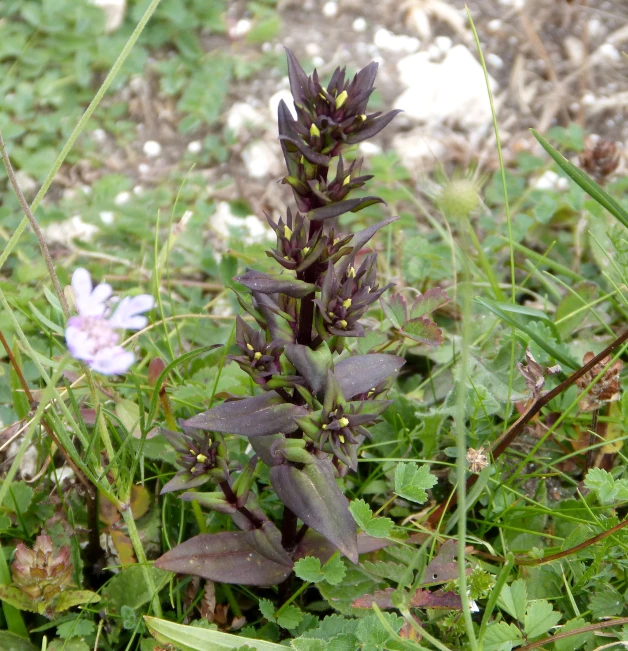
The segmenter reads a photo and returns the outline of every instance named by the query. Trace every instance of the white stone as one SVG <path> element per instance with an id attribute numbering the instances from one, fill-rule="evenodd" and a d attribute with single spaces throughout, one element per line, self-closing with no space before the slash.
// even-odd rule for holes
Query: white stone
<path id="1" fill-rule="evenodd" d="M 152 158 L 158 157 L 161 154 L 162 148 L 161 144 L 156 141 L 150 140 L 146 141 L 143 147 L 143 151 L 147 157 Z"/>
<path id="2" fill-rule="evenodd" d="M 137 196 L 139 196 L 143 194 L 144 190 L 144 188 L 140 185 L 136 185 L 133 189 L 133 193 Z"/>
<path id="3" fill-rule="evenodd" d="M 144 163 L 140 163 L 138 166 L 138 172 L 142 175 L 147 175 L 150 171 L 150 167 L 148 164 Z"/>
<path id="4" fill-rule="evenodd" d="M 293 99 L 290 91 L 286 89 L 274 93 L 270 98 L 268 105 L 273 121 L 277 119 L 278 109 L 280 102 L 283 100 L 286 104 L 293 118 L 297 117 Z"/>
<path id="5" fill-rule="evenodd" d="M 240 38 L 246 35 L 250 30 L 252 26 L 251 20 L 247 19 L 240 19 L 235 25 L 229 32 L 232 38 Z"/>
<path id="6" fill-rule="evenodd" d="M 20 473 L 23 479 L 30 480 L 34 478 L 38 471 L 38 451 L 35 446 L 31 444 L 27 448 L 20 462 Z"/>
<path id="7" fill-rule="evenodd" d="M 499 19 L 494 19 L 490 21 L 489 21 L 487 25 L 487 28 L 489 32 L 493 33 L 497 32 L 501 29 L 503 24 L 501 20 Z"/>
<path id="8" fill-rule="evenodd" d="M 311 57 L 314 56 L 320 55 L 321 51 L 320 46 L 316 43 L 310 42 L 312 43 L 307 43 L 305 47 L 306 54 Z"/>
<path id="9" fill-rule="evenodd" d="M 558 188 L 558 182 L 560 178 L 558 174 L 551 170 L 547 170 L 540 176 L 535 179 L 531 180 L 531 184 L 534 189 L 543 190 L 554 190 Z"/>
<path id="10" fill-rule="evenodd" d="M 589 36 L 596 37 L 600 35 L 603 31 L 602 23 L 599 18 L 592 18 L 588 23 Z"/>
<path id="11" fill-rule="evenodd" d="M 202 149 L 202 145 L 201 141 L 196 140 L 190 142 L 187 147 L 188 152 L 195 154 L 200 152 Z"/>
<path id="12" fill-rule="evenodd" d="M 271 239 L 274 234 L 272 230 L 255 215 L 249 215 L 244 218 L 234 215 L 228 202 L 223 201 L 218 203 L 216 210 L 210 217 L 210 226 L 222 239 L 228 239 L 231 235 L 234 229 L 240 230 L 245 229 L 248 234 L 243 241 L 248 244 L 261 241 L 259 239 Z"/>
<path id="13" fill-rule="evenodd" d="M 363 17 L 358 17 L 353 21 L 352 25 L 352 29 L 356 32 L 360 33 L 365 31 L 367 27 L 367 22 L 365 18 Z"/>
<path id="14" fill-rule="evenodd" d="M 410 36 L 395 34 L 383 28 L 376 29 L 374 37 L 374 44 L 379 48 L 397 54 L 410 54 L 416 52 L 420 46 L 420 42 L 418 38 Z"/>
<path id="15" fill-rule="evenodd" d="M 107 140 L 107 135 L 104 129 L 100 128 L 97 128 L 92 132 L 92 136 L 95 142 L 102 144 L 103 143 Z"/>
<path id="16" fill-rule="evenodd" d="M 582 104 L 585 106 L 591 106 L 595 104 L 597 100 L 594 94 L 589 92 L 583 95 L 582 100 Z"/>
<path id="17" fill-rule="evenodd" d="M 453 44 L 452 39 L 447 36 L 437 36 L 435 39 L 435 43 L 438 48 L 444 53 L 448 52 L 451 48 Z"/>
<path id="18" fill-rule="evenodd" d="M 279 147 L 273 146 L 262 140 L 255 140 L 248 145 L 242 152 L 242 158 L 249 176 L 256 179 L 262 179 L 279 172 L 279 162 L 277 156 Z"/>
<path id="19" fill-rule="evenodd" d="M 369 141 L 364 141 L 359 144 L 358 149 L 361 154 L 367 157 L 379 154 L 383 151 L 381 146 Z"/>
<path id="20" fill-rule="evenodd" d="M 486 53 L 486 60 L 487 64 L 499 69 L 503 68 L 504 64 L 503 59 L 493 52 Z"/>
<path id="21" fill-rule="evenodd" d="M 111 211 L 103 211 L 98 214 L 100 218 L 103 223 L 109 225 L 113 223 L 114 221 L 115 216 L 113 212 Z"/>
<path id="22" fill-rule="evenodd" d="M 403 162 L 404 166 L 411 170 L 433 168 L 442 160 L 446 153 L 446 147 L 442 140 L 433 136 L 426 130 L 419 128 L 409 132 L 401 133 L 394 137 L 392 143 L 393 148 Z"/>
<path id="23" fill-rule="evenodd" d="M 313 64 L 315 68 L 319 68 L 323 66 L 325 62 L 323 58 L 320 56 L 316 56 L 312 57 L 312 64 Z"/>
<path id="24" fill-rule="evenodd" d="M 259 132 L 266 124 L 266 119 L 264 115 L 245 102 L 237 102 L 230 109 L 227 116 L 227 126 L 234 134 L 238 138 L 244 135 L 248 131 L 253 132 Z"/>
<path id="25" fill-rule="evenodd" d="M 323 7 L 322 12 L 325 17 L 332 18 L 336 16 L 338 12 L 338 6 L 336 2 L 329 1 L 325 3 Z"/>
<path id="26" fill-rule="evenodd" d="M 120 206 L 124 205 L 130 201 L 131 197 L 131 193 L 127 191 L 122 191 L 124 192 L 121 192 L 115 197 L 114 202 L 115 205 Z"/>
<path id="27" fill-rule="evenodd" d="M 610 43 L 605 43 L 599 47 L 597 51 L 601 58 L 611 63 L 615 63 L 621 60 L 621 54 L 615 46 Z"/>
<path id="28" fill-rule="evenodd" d="M 20 189 L 25 197 L 30 198 L 34 196 L 37 191 L 38 187 L 37 183 L 29 174 L 22 170 L 18 170 L 15 174 L 15 178 L 18 185 Z"/>
<path id="29" fill-rule="evenodd" d="M 418 122 L 434 125 L 445 122 L 453 123 L 467 130 L 472 130 L 484 127 L 492 118 L 482 67 L 467 48 L 462 45 L 456 45 L 446 55 L 441 63 L 430 62 L 427 53 L 422 52 L 405 57 L 397 65 L 401 81 L 408 89 L 397 98 L 394 107 L 405 111 L 407 117 Z M 489 82 L 493 91 L 497 90 L 497 83 L 489 77 Z"/>
<path id="30" fill-rule="evenodd" d="M 99 7 L 105 12 L 105 32 L 109 33 L 117 30 L 123 23 L 126 11 L 126 0 L 88 0 L 91 4 Z"/>
<path id="31" fill-rule="evenodd" d="M 87 242 L 92 240 L 94 236 L 99 230 L 95 225 L 89 224 L 83 221 L 80 215 L 76 215 L 62 222 L 54 223 L 43 229 L 46 240 L 50 243 L 58 243 L 69 247 L 74 239 Z"/>

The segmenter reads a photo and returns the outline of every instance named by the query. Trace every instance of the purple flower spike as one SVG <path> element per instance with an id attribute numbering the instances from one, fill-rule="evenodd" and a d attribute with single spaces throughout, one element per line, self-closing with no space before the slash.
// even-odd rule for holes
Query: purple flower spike
<path id="1" fill-rule="evenodd" d="M 72 276 L 72 287 L 75 293 L 78 316 L 72 317 L 68 320 L 65 335 L 69 352 L 75 358 L 85 362 L 95 371 L 105 375 L 114 375 L 126 373 L 134 361 L 136 356 L 119 345 L 119 330 L 138 330 L 147 326 L 148 320 L 142 313 L 151 310 L 154 305 L 153 297 L 145 294 L 121 299 L 112 315 L 111 305 L 112 287 L 104 282 L 94 288 L 88 271 L 79 267 Z"/>

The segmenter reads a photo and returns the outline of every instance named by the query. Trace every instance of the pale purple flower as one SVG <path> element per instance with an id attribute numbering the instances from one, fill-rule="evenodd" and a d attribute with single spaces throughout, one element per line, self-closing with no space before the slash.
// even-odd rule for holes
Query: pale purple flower
<path id="1" fill-rule="evenodd" d="M 79 267 L 73 274 L 71 283 L 75 294 L 78 316 L 69 318 L 65 332 L 66 341 L 70 354 L 75 358 L 85 362 L 94 370 L 105 375 L 125 374 L 135 360 L 134 354 L 125 350 L 119 343 L 121 330 L 139 330 L 145 327 L 149 321 L 141 314 L 154 308 L 154 300 L 152 296 L 144 294 L 133 297 L 127 297 L 118 302 L 112 296 L 112 287 L 104 282 L 94 288 L 89 272 Z"/>

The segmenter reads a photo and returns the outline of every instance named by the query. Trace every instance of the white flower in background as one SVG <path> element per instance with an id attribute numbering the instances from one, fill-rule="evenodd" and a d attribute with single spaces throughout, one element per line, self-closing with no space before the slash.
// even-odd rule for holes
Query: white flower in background
<path id="1" fill-rule="evenodd" d="M 125 374 L 135 360 L 134 354 L 125 350 L 119 343 L 121 330 L 139 330 L 145 327 L 149 321 L 142 314 L 154 308 L 154 298 L 146 294 L 125 298 L 118 302 L 116 298 L 112 298 L 112 287 L 106 283 L 101 283 L 94 288 L 89 272 L 82 268 L 74 270 L 71 284 L 75 294 L 78 316 L 70 317 L 65 332 L 66 341 L 70 354 L 75 358 L 85 362 L 94 370 L 105 375 Z"/>

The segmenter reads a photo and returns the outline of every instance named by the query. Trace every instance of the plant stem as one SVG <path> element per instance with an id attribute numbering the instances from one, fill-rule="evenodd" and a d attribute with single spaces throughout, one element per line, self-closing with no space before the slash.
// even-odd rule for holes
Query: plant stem
<path id="1" fill-rule="evenodd" d="M 117 480 L 118 474 L 115 464 L 112 463 L 115 457 L 115 453 L 111 439 L 109 434 L 106 420 L 103 413 L 98 395 L 98 389 L 89 368 L 85 367 L 85 375 L 89 388 L 94 408 L 96 412 L 97 424 L 97 429 L 100 437 L 103 443 L 108 457 L 108 461 L 111 465 L 111 472 L 115 480 Z"/>
<path id="2" fill-rule="evenodd" d="M 163 616 L 158 594 L 151 575 L 145 553 L 135 522 L 130 505 L 126 504 L 124 508 L 120 509 L 131 541 L 133 546 L 138 563 L 142 566 L 145 580 L 152 596 L 152 606 L 155 616 L 160 618 Z"/>

